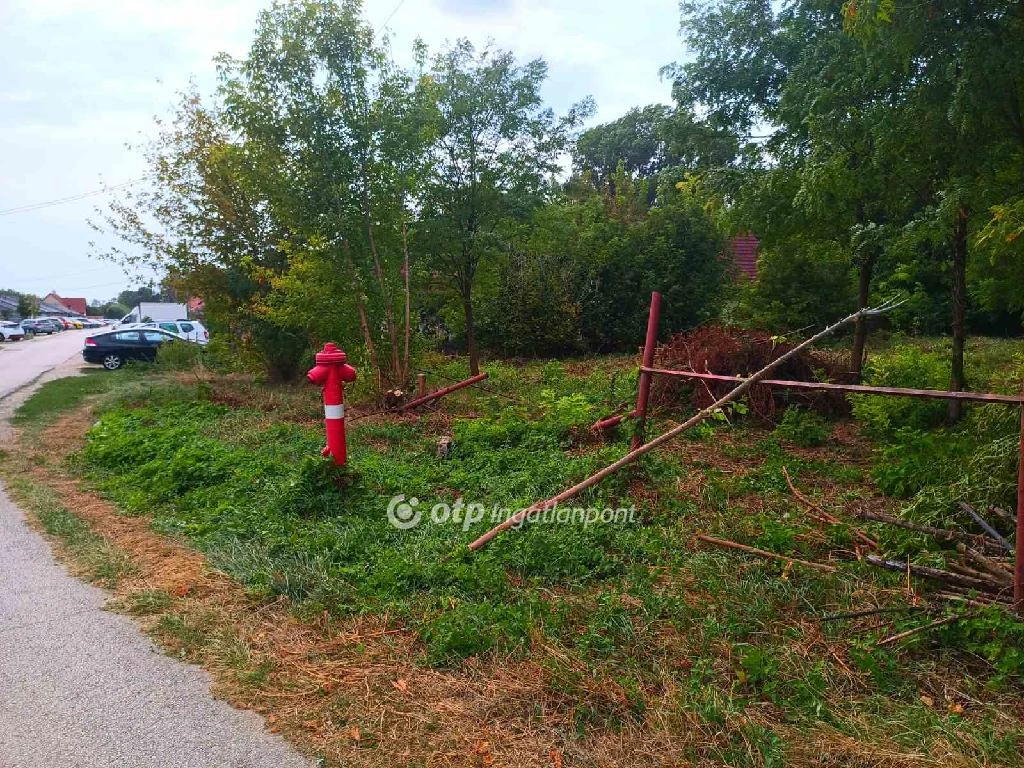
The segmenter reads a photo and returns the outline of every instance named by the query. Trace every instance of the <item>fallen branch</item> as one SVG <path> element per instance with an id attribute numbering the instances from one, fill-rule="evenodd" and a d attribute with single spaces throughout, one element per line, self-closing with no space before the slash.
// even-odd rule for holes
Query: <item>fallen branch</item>
<path id="1" fill-rule="evenodd" d="M 919 612 L 925 610 L 922 606 L 900 606 L 898 607 L 883 607 L 836 614 L 832 614 L 821 617 L 821 623 L 859 618 L 882 614 L 912 612 Z"/>
<path id="2" fill-rule="evenodd" d="M 961 508 L 969 514 L 972 518 L 985 532 L 993 541 L 997 543 L 1009 553 L 1013 553 L 1014 549 L 1008 540 L 1004 537 L 982 517 L 968 504 L 960 502 Z"/>
<path id="3" fill-rule="evenodd" d="M 836 572 L 836 567 L 824 564 L 807 561 L 760 549 L 729 540 L 721 539 L 701 534 L 696 537 L 700 540 L 718 546 L 734 549 L 766 558 L 778 560 L 787 563 L 795 563 L 810 568 L 828 572 Z"/>
<path id="4" fill-rule="evenodd" d="M 931 526 L 915 524 L 885 513 L 875 512 L 868 510 L 861 510 L 856 513 L 860 518 L 877 522 L 881 522 L 912 531 L 931 535 L 942 541 L 955 542 L 960 538 L 957 532 L 946 529 L 935 528 Z"/>
<path id="5" fill-rule="evenodd" d="M 479 550 L 499 534 L 523 523 L 542 510 L 552 508 L 591 487 L 618 470 L 636 461 L 642 456 L 668 442 L 710 417 L 723 406 L 741 397 L 774 369 L 808 346 L 828 336 L 849 323 L 863 317 L 874 316 L 888 311 L 899 305 L 893 302 L 887 302 L 879 307 L 861 309 L 833 324 L 796 346 L 749 377 L 728 393 L 687 420 L 648 442 L 632 450 L 624 456 L 593 475 L 552 497 L 520 510 L 469 544 L 469 550 Z"/>
<path id="6" fill-rule="evenodd" d="M 962 543 L 958 543 L 956 548 L 958 552 L 962 554 L 972 563 L 987 574 L 990 578 L 994 579 L 1004 586 L 1012 586 L 1013 581 L 1011 573 L 989 558 L 972 548 Z"/>
<path id="7" fill-rule="evenodd" d="M 882 647 L 896 643 L 907 638 L 957 621 L 964 617 L 961 615 L 951 615 L 918 627 L 904 631 L 878 641 L 876 647 Z"/>
<path id="8" fill-rule="evenodd" d="M 787 468 L 783 465 L 782 472 L 787 484 L 794 496 L 809 509 L 815 512 L 829 524 L 836 526 L 842 526 L 843 522 L 803 495 L 795 486 L 788 472 Z M 878 544 L 866 534 L 852 525 L 851 529 L 855 537 L 864 544 L 873 549 L 878 549 Z"/>
<path id="9" fill-rule="evenodd" d="M 917 576 L 936 580 L 984 592 L 999 592 L 999 586 L 990 580 L 984 580 L 966 576 L 935 568 L 886 559 L 875 555 L 866 555 L 865 562 L 878 567 L 903 573 L 909 572 Z"/>

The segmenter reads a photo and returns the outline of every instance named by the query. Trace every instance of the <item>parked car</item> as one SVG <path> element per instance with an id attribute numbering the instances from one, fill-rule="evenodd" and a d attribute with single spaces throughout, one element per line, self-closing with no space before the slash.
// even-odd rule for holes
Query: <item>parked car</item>
<path id="1" fill-rule="evenodd" d="M 119 326 L 122 328 L 158 328 L 174 334 L 186 340 L 194 342 L 204 346 L 209 343 L 209 334 L 202 322 L 195 320 L 178 320 L 172 321 L 137 323 Z"/>
<path id="2" fill-rule="evenodd" d="M 26 323 L 32 324 L 35 334 L 41 334 L 51 335 L 64 329 L 63 326 L 59 321 L 54 318 L 30 318 L 32 319 L 22 321 L 23 327 L 27 327 Z"/>
<path id="3" fill-rule="evenodd" d="M 127 329 L 122 328 L 117 330 L 88 336 L 85 340 L 83 350 L 83 358 L 85 362 L 99 364 L 108 370 L 115 370 L 122 367 L 129 360 L 138 360 L 151 361 L 155 359 L 157 351 L 162 344 L 173 342 L 182 342 L 181 338 L 174 334 L 155 328 L 145 328 Z"/>
<path id="4" fill-rule="evenodd" d="M 27 333 L 20 323 L 4 321 L 0 323 L 0 341 L 22 340 Z"/>
<path id="5" fill-rule="evenodd" d="M 31 337 L 39 334 L 43 332 L 33 319 L 22 319 L 20 323 L 25 332 L 26 337 Z"/>

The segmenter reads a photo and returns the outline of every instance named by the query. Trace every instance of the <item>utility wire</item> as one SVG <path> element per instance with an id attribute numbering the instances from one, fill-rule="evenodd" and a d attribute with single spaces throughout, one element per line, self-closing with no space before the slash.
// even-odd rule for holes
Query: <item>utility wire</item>
<path id="1" fill-rule="evenodd" d="M 148 175 L 115 185 L 70 196 L 15 207 L 0 211 L 0 217 L 20 213 L 30 212 L 44 208 L 74 202 L 91 197 L 105 194 L 125 188 L 149 179 Z"/>
<path id="2" fill-rule="evenodd" d="M 385 20 L 383 24 L 381 25 L 381 29 L 386 28 L 388 24 L 403 5 L 406 0 L 399 0 L 398 3 Z"/>

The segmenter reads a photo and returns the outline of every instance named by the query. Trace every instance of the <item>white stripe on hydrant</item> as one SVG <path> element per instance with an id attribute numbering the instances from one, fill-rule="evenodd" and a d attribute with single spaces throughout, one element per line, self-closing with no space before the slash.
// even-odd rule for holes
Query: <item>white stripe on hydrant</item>
<path id="1" fill-rule="evenodd" d="M 325 418 L 330 419 L 339 419 L 344 418 L 344 404 L 336 405 L 329 405 L 325 404 L 324 408 L 325 412 Z"/>

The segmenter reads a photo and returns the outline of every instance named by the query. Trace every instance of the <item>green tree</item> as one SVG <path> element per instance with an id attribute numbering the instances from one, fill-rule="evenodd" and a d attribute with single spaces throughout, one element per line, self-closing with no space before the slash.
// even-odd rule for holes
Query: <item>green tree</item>
<path id="1" fill-rule="evenodd" d="M 552 188 L 550 179 L 558 169 L 559 155 L 567 149 L 571 130 L 591 111 L 590 102 L 580 103 L 559 120 L 543 105 L 540 90 L 547 73 L 546 63 L 538 59 L 519 66 L 511 52 L 486 49 L 478 53 L 470 42 L 463 40 L 434 57 L 429 73 L 423 79 L 429 91 L 433 111 L 432 128 L 434 135 L 420 197 L 422 237 L 435 270 L 447 279 L 461 303 L 467 352 L 472 373 L 480 372 L 473 294 L 482 263 L 490 262 L 507 247 L 499 232 L 509 218 L 523 218 L 547 200 Z"/>
<path id="2" fill-rule="evenodd" d="M 930 247 L 942 241 L 950 255 L 951 319 L 953 341 L 951 389 L 965 388 L 964 362 L 968 294 L 969 248 L 973 232 L 986 231 L 977 222 L 979 213 L 1005 211 L 1018 196 L 1024 174 L 1024 19 L 1020 4 L 1011 0 L 959 0 L 926 7 L 890 0 L 870 0 L 864 3 L 847 3 L 844 7 L 846 26 L 862 41 L 870 55 L 881 49 L 897 53 L 900 97 L 889 106 L 892 113 L 906 115 L 904 123 L 930 142 L 910 149 L 912 161 L 925 172 L 931 194 L 930 202 L 914 214 L 906 230 Z M 950 417 L 960 416 L 960 401 L 950 401 Z"/>

